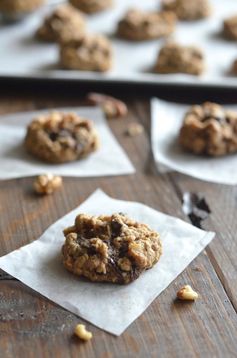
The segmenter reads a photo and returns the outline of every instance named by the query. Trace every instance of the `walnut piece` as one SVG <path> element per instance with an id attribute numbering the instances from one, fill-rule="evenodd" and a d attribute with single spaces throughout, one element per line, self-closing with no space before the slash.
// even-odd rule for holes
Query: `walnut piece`
<path id="1" fill-rule="evenodd" d="M 91 332 L 87 331 L 85 325 L 81 324 L 78 324 L 75 328 L 74 333 L 77 337 L 85 341 L 89 341 L 93 336 Z"/>
<path id="2" fill-rule="evenodd" d="M 101 106 L 101 107 L 105 114 L 108 119 L 125 117 L 127 115 L 128 111 L 126 104 L 120 100 L 117 99 L 113 97 L 97 93 L 88 93 L 87 98 L 90 102 L 92 104 Z"/>
<path id="3" fill-rule="evenodd" d="M 143 133 L 144 132 L 144 128 L 141 124 L 137 123 L 130 123 L 128 126 L 127 131 L 126 129 L 126 134 L 131 137 L 137 136 Z"/>
<path id="4" fill-rule="evenodd" d="M 184 285 L 177 293 L 177 297 L 181 300 L 195 301 L 198 297 L 198 293 L 194 291 L 190 285 Z"/>
<path id="5" fill-rule="evenodd" d="M 36 193 L 44 195 L 52 194 L 54 191 L 62 186 L 62 178 L 59 176 L 53 176 L 55 175 L 48 173 L 50 174 L 44 174 L 37 177 L 33 185 Z"/>

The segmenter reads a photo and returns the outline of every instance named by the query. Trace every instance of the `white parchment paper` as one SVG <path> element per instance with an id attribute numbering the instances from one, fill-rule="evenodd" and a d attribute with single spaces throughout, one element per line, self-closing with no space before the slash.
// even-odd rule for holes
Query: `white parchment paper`
<path id="1" fill-rule="evenodd" d="M 177 41 L 186 44 L 194 44 L 204 50 L 207 66 L 206 72 L 201 77 L 182 74 L 174 74 L 166 75 L 154 74 L 151 70 L 156 60 L 158 51 L 164 43 L 164 39 L 135 43 L 118 39 L 114 35 L 118 21 L 129 8 L 139 8 L 147 10 L 155 10 L 159 9 L 161 1 L 155 0 L 114 0 L 115 6 L 111 9 L 92 16 L 87 16 L 88 32 L 102 33 L 108 35 L 113 42 L 114 54 L 114 64 L 112 70 L 104 74 L 93 72 L 61 70 L 58 61 L 58 47 L 54 44 L 47 44 L 39 42 L 34 38 L 34 33 L 41 23 L 45 15 L 51 11 L 53 7 L 47 6 L 25 21 L 9 26 L 0 26 L 0 76 L 21 77 L 52 78 L 69 79 L 74 81 L 80 79 L 103 81 L 118 81 L 148 83 L 177 83 L 197 85 L 204 85 L 208 84 L 231 87 L 237 85 L 237 78 L 231 77 L 228 73 L 230 67 L 237 54 L 235 42 L 224 40 L 220 33 L 222 26 L 223 19 L 237 13 L 237 0 L 209 0 L 213 6 L 213 13 L 210 18 L 199 21 L 179 22 L 174 37 Z"/>
<path id="2" fill-rule="evenodd" d="M 159 212 L 139 203 L 116 200 L 109 197 L 100 190 L 96 190 L 84 203 L 52 225 L 38 240 L 1 258 L 0 259 L 0 268 L 12 275 L 28 286 L 65 308 L 101 328 L 116 335 L 120 335 L 150 304 L 189 264 L 209 243 L 215 234 L 211 232 L 206 232 L 196 228 L 178 219 Z M 152 228 L 160 232 L 163 245 L 163 254 L 160 260 L 152 269 L 147 271 L 131 284 L 123 286 L 117 285 L 85 282 L 65 270 L 61 262 L 60 251 L 64 241 L 62 230 L 66 227 L 73 224 L 76 215 L 83 212 L 96 215 L 102 214 L 101 207 L 104 214 L 111 214 L 115 212 L 122 212 L 137 220 L 147 224 Z"/>
<path id="3" fill-rule="evenodd" d="M 84 159 L 68 163 L 58 165 L 54 164 L 48 164 L 36 159 L 31 155 L 26 153 L 23 143 L 26 132 L 26 128 L 33 118 L 46 111 L 29 112 L 0 116 L 0 179 L 7 179 L 20 177 L 31 176 L 48 172 L 65 176 L 88 177 L 130 174 L 135 172 L 134 168 L 124 151 L 117 141 L 109 128 L 102 112 L 100 108 L 87 107 L 73 108 L 62 108 L 56 110 L 63 111 L 74 111 L 80 115 L 93 121 L 100 137 L 100 148 L 95 152 Z"/>
<path id="4" fill-rule="evenodd" d="M 216 158 L 194 155 L 193 154 L 184 152 L 178 143 L 178 139 L 179 131 L 182 125 L 184 115 L 190 107 L 189 105 L 178 104 L 164 101 L 154 98 L 151 103 L 151 116 L 152 124 L 151 128 L 152 148 L 153 154 L 159 171 L 162 172 L 173 170 L 195 177 L 199 179 L 211 182 L 232 185 L 237 185 L 237 154 L 234 154 Z M 228 108 L 237 110 L 237 106 L 227 106 Z"/>

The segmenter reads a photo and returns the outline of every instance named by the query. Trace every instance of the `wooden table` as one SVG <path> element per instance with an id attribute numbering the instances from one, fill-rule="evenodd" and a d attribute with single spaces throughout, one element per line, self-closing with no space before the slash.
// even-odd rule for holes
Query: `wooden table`
<path id="1" fill-rule="evenodd" d="M 201 92 L 194 90 L 180 90 L 165 88 L 158 90 L 154 88 L 145 95 L 144 90 L 133 87 L 115 90 L 109 86 L 104 91 L 115 93 L 126 99 L 129 109 L 129 120 L 114 120 L 109 123 L 118 140 L 128 154 L 137 170 L 136 174 L 128 176 L 86 179 L 69 178 L 65 179 L 63 189 L 51 196 L 39 198 L 32 194 L 32 178 L 0 181 L 0 254 L 3 255 L 38 238 L 49 225 L 85 200 L 98 186 L 113 197 L 126 200 L 136 200 L 163 212 L 189 221 L 182 211 L 182 195 L 184 191 L 202 192 L 213 212 L 203 224 L 203 228 L 215 231 L 217 235 L 210 245 L 192 263 L 150 306 L 120 337 L 115 337 L 89 324 L 86 325 L 93 333 L 93 339 L 87 343 L 82 343 L 72 335 L 76 324 L 84 321 L 56 305 L 5 273 L 0 271 L 0 357 L 6 358 L 11 357 L 51 357 L 110 358 L 147 357 L 237 357 L 237 318 L 236 314 L 237 302 L 237 222 L 236 218 L 237 188 L 205 183 L 177 173 L 157 175 L 152 157 L 149 141 L 149 100 L 151 95 L 156 94 L 182 101 L 197 101 L 207 99 L 216 99 L 235 102 L 234 92 L 225 93 Z M 29 83 L 23 91 L 20 83 L 0 85 L 0 114 L 28 110 L 84 104 L 83 96 L 92 86 L 39 85 Z M 200 293 L 200 299 L 194 303 L 175 302 L 176 290 L 188 282 Z M 125 136 L 124 132 L 128 124 L 134 121 L 142 122 L 146 132 L 139 137 L 131 138 Z"/>

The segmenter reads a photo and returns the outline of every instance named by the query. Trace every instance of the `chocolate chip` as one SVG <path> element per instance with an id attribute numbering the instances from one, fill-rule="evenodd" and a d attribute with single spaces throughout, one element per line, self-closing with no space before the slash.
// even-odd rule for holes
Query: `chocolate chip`
<path id="1" fill-rule="evenodd" d="M 49 133 L 49 137 L 52 141 L 56 141 L 58 138 L 58 133 L 56 132 L 51 132 Z"/>
<path id="2" fill-rule="evenodd" d="M 116 220 L 112 220 L 111 223 L 111 234 L 112 238 L 114 238 L 120 236 L 121 232 L 121 229 L 122 225 L 118 222 Z"/>

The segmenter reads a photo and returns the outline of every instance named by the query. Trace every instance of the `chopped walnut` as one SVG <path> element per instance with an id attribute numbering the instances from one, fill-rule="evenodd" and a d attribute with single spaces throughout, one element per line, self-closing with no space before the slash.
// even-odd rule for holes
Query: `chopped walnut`
<path id="1" fill-rule="evenodd" d="M 182 300 L 194 301 L 195 300 L 198 298 L 198 293 L 194 291 L 190 285 L 184 285 L 177 293 L 177 297 Z"/>
<path id="2" fill-rule="evenodd" d="M 81 324 L 78 324 L 75 328 L 74 333 L 77 337 L 85 341 L 89 341 L 93 336 L 91 332 L 87 331 L 85 325 Z"/>
<path id="3" fill-rule="evenodd" d="M 59 176 L 55 176 L 52 174 L 44 174 L 37 177 L 33 185 L 36 193 L 44 195 L 52 194 L 54 191 L 62 186 L 62 178 Z"/>
<path id="4" fill-rule="evenodd" d="M 127 115 L 128 111 L 127 107 L 125 103 L 113 97 L 101 94 L 95 93 L 89 93 L 87 97 L 91 104 L 96 105 L 100 105 L 105 114 L 108 119 L 125 117 Z"/>
<path id="5" fill-rule="evenodd" d="M 143 133 L 144 132 L 144 128 L 141 124 L 137 123 L 131 123 L 130 125 L 129 123 L 127 130 L 126 129 L 126 134 L 131 137 L 137 136 Z"/>

